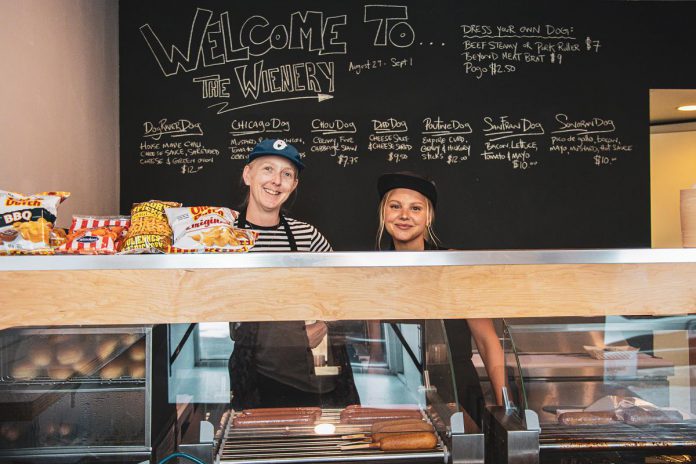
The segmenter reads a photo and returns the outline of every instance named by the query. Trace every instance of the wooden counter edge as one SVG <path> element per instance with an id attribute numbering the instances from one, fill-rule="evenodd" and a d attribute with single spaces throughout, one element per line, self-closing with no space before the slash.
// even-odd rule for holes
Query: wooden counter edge
<path id="1" fill-rule="evenodd" d="M 578 264 L 372 267 L 136 270 L 21 271 L 0 272 L 0 328 L 20 326 L 145 324 L 226 321 L 306 320 L 311 319 L 336 320 L 452 318 L 494 318 L 619 315 L 670 315 L 696 312 L 696 263 Z"/>

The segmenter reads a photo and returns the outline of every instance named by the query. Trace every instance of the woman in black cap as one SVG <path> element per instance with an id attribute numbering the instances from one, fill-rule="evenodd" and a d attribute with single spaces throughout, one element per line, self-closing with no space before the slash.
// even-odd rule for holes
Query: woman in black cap
<path id="1" fill-rule="evenodd" d="M 232 404 L 235 409 L 259 407 L 316 406 L 334 406 L 341 403 L 350 404 L 359 402 L 344 346 L 328 340 L 327 353 L 334 365 L 341 365 L 341 375 L 317 376 L 315 372 L 312 350 L 325 340 L 329 329 L 324 321 L 287 321 L 289 322 L 231 323 L 230 330 L 235 346 L 229 364 Z M 250 153 L 241 179 L 248 188 L 247 197 L 236 224 L 240 228 L 252 229 L 260 233 L 251 252 L 278 252 L 287 251 L 322 252 L 333 251 L 328 241 L 313 225 L 285 216 L 281 209 L 297 188 L 299 172 L 305 167 L 298 152 L 293 146 L 280 139 L 266 139 L 257 144 Z"/>
<path id="2" fill-rule="evenodd" d="M 390 248 L 397 251 L 418 251 L 442 249 L 433 230 L 437 192 L 434 182 L 410 171 L 381 175 L 378 181 L 378 190 L 381 200 L 379 208 L 379 228 L 377 236 L 377 246 L 379 250 L 384 233 L 388 234 L 391 239 Z M 461 404 L 473 419 L 480 425 L 483 406 L 483 395 L 478 376 L 472 362 L 471 336 L 473 336 L 491 381 L 497 404 L 502 404 L 502 388 L 505 384 L 503 353 L 491 319 L 455 319 L 444 321 L 452 355 L 459 400 Z"/>

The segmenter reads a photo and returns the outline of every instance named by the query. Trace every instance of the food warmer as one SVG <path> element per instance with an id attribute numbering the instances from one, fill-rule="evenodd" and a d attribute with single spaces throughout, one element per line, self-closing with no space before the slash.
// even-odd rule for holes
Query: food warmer
<path id="1" fill-rule="evenodd" d="M 208 414 L 210 424 L 187 424 L 187 428 L 199 432 L 192 440 L 179 446 L 179 451 L 194 455 L 208 463 L 233 463 L 238 464 L 331 462 L 402 463 L 444 464 L 449 463 L 484 463 L 484 436 L 467 413 L 459 409 L 448 345 L 442 320 L 428 320 L 416 323 L 371 323 L 348 321 L 330 323 L 326 354 L 314 353 L 316 376 L 340 377 L 339 384 L 354 381 L 360 397 L 360 409 L 345 402 L 334 394 L 321 395 L 322 413 L 305 425 L 273 425 L 262 423 L 256 426 L 244 426 L 242 421 L 254 411 L 229 409 L 221 418 Z M 417 417 L 415 426 L 407 425 L 401 432 L 418 433 L 423 425 L 434 434 L 436 443 L 430 448 L 409 450 L 397 449 L 384 450 L 385 442 L 377 442 L 372 424 L 381 420 L 354 418 L 369 408 L 378 408 L 377 416 L 383 411 L 398 415 L 403 412 L 410 417 Z M 206 415 L 193 413 L 191 417 L 201 418 Z"/>
<path id="2" fill-rule="evenodd" d="M 505 334 L 506 368 L 509 376 L 506 406 L 489 408 L 484 419 L 487 461 L 518 463 L 607 463 L 696 462 L 696 391 L 693 369 L 696 334 L 696 316 L 673 316 L 664 318 L 642 319 L 618 317 L 608 318 L 604 323 L 528 324 L 513 320 L 506 321 Z"/>
<path id="3" fill-rule="evenodd" d="M 8 329 L 0 332 L 0 463 L 69 462 L 143 462 L 169 452 L 175 447 L 171 437 L 175 422 L 172 406 L 167 404 L 167 395 L 153 395 L 153 390 L 167 386 L 157 384 L 159 378 L 166 382 L 167 374 L 166 360 L 151 356 L 166 339 L 166 326 L 115 326 L 111 327 L 68 327 Z"/>

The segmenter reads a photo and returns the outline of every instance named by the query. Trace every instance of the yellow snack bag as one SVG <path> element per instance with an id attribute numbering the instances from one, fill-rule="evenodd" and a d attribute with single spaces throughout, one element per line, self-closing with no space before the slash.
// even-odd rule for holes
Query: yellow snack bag
<path id="1" fill-rule="evenodd" d="M 171 245 L 172 231 L 167 220 L 165 212 L 166 208 L 182 206 L 180 203 L 151 200 L 146 202 L 134 204 L 131 210 L 131 224 L 121 249 L 121 253 L 126 254 L 153 253 L 165 253 Z"/>

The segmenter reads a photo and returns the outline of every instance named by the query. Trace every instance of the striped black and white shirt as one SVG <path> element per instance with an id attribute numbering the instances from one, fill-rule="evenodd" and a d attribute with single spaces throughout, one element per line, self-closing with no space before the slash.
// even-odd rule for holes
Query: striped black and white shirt
<path id="1" fill-rule="evenodd" d="M 331 246 L 327 239 L 313 226 L 304 222 L 292 218 L 286 217 L 288 224 L 296 242 L 298 252 L 328 252 L 333 251 Z M 287 252 L 291 251 L 289 241 L 284 227 L 281 222 L 276 226 L 268 227 L 258 226 L 247 222 L 245 228 L 254 230 L 260 233 L 254 247 L 249 250 L 251 252 Z M 239 226 L 235 221 L 235 227 Z"/>

